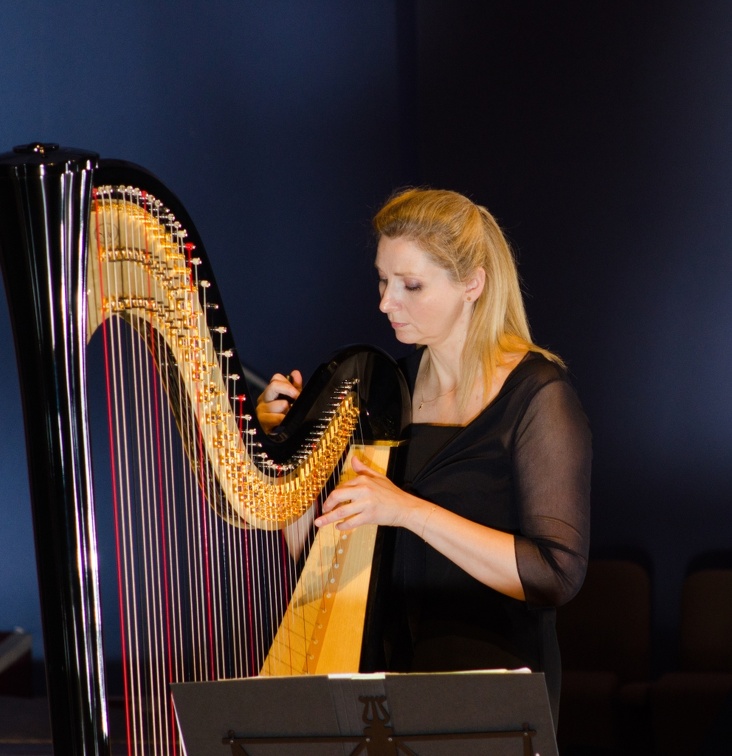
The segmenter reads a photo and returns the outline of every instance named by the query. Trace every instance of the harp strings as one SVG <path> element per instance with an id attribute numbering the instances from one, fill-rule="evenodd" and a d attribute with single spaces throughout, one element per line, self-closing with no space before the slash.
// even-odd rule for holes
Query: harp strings
<path id="1" fill-rule="evenodd" d="M 191 403 L 178 417 L 181 434 L 174 433 L 171 413 L 165 411 L 168 394 L 182 396 L 180 372 L 171 369 L 155 312 L 143 319 L 132 313 L 113 312 L 113 304 L 130 292 L 144 293 L 151 291 L 143 266 L 124 265 L 121 276 L 110 266 L 101 266 L 103 294 L 110 304 L 109 316 L 103 319 L 105 348 L 110 394 L 111 446 L 117 531 L 125 700 L 138 703 L 127 708 L 127 737 L 131 754 L 141 752 L 145 743 L 156 743 L 165 754 L 177 751 L 167 683 L 188 679 L 207 680 L 222 675 L 222 644 L 215 617 L 216 581 L 221 570 L 210 541 L 216 536 L 208 504 L 200 448 Z M 127 224 L 121 216 L 122 207 L 109 205 L 105 217 L 118 216 L 110 227 L 119 231 L 119 239 L 105 240 L 104 246 L 136 251 L 146 257 L 150 254 L 144 226 Z M 191 465 L 175 464 L 174 446 L 186 446 Z"/>
<path id="2" fill-rule="evenodd" d="M 208 284 L 198 278 L 199 265 L 185 234 L 162 204 L 137 189 L 98 187 L 94 195 L 91 231 L 89 313 L 91 330 L 100 327 L 104 345 L 111 467 L 111 498 L 114 513 L 123 680 L 129 753 L 142 753 L 151 742 L 160 753 L 179 753 L 169 683 L 251 676 L 259 672 L 298 577 L 298 560 L 291 558 L 285 531 L 275 529 L 326 496 L 331 488 L 323 484 L 350 441 L 355 423 L 348 405 L 348 387 L 300 456 L 283 466 L 262 458 L 244 397 L 236 392 L 238 377 L 230 369 L 232 355 L 224 350 L 223 329 L 209 329 L 205 314 L 217 304 L 208 301 Z M 306 644 L 313 622 L 296 606 L 290 628 L 294 639 L 278 635 L 278 656 L 287 657 L 290 671 L 303 671 L 292 647 Z M 304 551 L 337 552 L 339 535 L 312 543 L 309 524 L 314 515 L 306 515 Z M 329 577 L 324 571 L 316 590 L 326 591 Z M 266 530 L 245 528 L 244 516 Z M 322 437 L 339 439 L 325 449 Z"/>
<path id="3" fill-rule="evenodd" d="M 176 596 L 172 595 L 166 557 L 167 545 L 175 536 L 176 522 L 163 516 L 172 492 L 168 489 L 162 497 L 161 491 L 169 488 L 169 474 L 160 448 L 166 444 L 159 417 L 152 409 L 156 402 L 161 383 L 153 378 L 150 362 L 159 359 L 152 340 L 150 356 L 144 353 L 140 339 L 128 339 L 128 327 L 110 311 L 110 317 L 103 320 L 106 362 L 110 395 L 110 446 L 114 492 L 115 519 L 117 523 L 117 552 L 125 700 L 147 702 L 148 712 L 142 707 L 126 707 L 127 737 L 130 752 L 138 753 L 146 741 L 160 742 L 166 752 L 173 752 L 168 738 L 166 696 L 155 695 L 175 674 L 172 664 L 171 628 L 174 620 Z M 100 266 L 102 292 L 109 302 L 117 301 L 122 291 L 141 291 L 146 282 L 129 280 L 140 275 L 140 270 L 130 265 L 122 270 L 126 280 L 120 281 L 112 273 L 111 266 Z M 122 229 L 119 244 L 146 254 L 144 238 L 131 239 L 127 225 L 118 223 L 112 227 Z M 104 238 L 99 250 L 113 247 L 116 240 Z M 107 214 L 119 212 L 114 207 L 108 207 Z M 98 225 L 97 234 L 107 229 Z"/>

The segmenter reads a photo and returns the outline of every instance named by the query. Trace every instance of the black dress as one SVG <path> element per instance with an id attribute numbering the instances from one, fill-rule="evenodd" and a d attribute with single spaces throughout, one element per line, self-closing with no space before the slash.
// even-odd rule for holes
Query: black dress
<path id="1" fill-rule="evenodd" d="M 555 630 L 555 607 L 571 599 L 584 580 L 589 543 L 589 510 L 591 439 L 587 419 L 563 370 L 536 352 L 529 352 L 508 377 L 496 398 L 467 427 L 412 424 L 403 483 L 405 490 L 478 523 L 515 534 L 517 566 L 526 598 L 525 602 L 505 596 L 480 583 L 408 530 L 397 530 L 392 586 L 394 624 L 390 635 L 388 668 L 397 671 L 450 671 L 474 669 L 527 667 L 544 672 L 556 722 L 561 676 L 560 656 Z M 413 389 L 423 349 L 404 359 L 402 366 Z"/>

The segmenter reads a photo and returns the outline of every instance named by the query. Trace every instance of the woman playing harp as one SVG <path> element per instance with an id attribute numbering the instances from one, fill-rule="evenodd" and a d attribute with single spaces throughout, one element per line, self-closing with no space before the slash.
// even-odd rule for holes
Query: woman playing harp
<path id="1" fill-rule="evenodd" d="M 514 258 L 500 229 L 488 211 L 455 192 L 414 189 L 393 196 L 375 216 L 380 303 L 400 342 L 419 347 L 401 362 L 412 393 L 412 421 L 404 481 L 400 487 L 354 458 L 355 477 L 331 492 L 315 525 L 348 529 L 372 523 L 397 528 L 395 560 L 390 576 L 392 612 L 384 640 L 386 668 L 397 671 L 448 671 L 484 668 L 527 668 L 544 672 L 556 724 L 561 673 L 554 609 L 573 597 L 583 582 L 588 554 L 591 439 L 587 421 L 560 359 L 531 342 Z M 293 372 L 294 381 L 276 374 L 259 399 L 257 413 L 264 428 L 280 423 L 299 392 L 300 376 Z"/>

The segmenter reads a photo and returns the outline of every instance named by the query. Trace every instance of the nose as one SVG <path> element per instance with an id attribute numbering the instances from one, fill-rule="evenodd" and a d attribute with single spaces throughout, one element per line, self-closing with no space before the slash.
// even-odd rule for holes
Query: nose
<path id="1" fill-rule="evenodd" d="M 386 314 L 393 311 L 397 308 L 397 303 L 391 292 L 391 288 L 388 283 L 382 291 L 379 306 L 380 311 Z"/>

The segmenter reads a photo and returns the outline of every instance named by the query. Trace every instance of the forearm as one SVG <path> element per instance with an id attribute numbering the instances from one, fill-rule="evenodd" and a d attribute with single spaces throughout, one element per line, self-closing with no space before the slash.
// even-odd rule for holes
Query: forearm
<path id="1" fill-rule="evenodd" d="M 513 535 L 478 524 L 397 487 L 384 476 L 371 470 L 355 456 L 352 463 L 356 476 L 337 487 L 323 503 L 323 514 L 314 521 L 317 528 L 334 522 L 340 530 L 350 529 L 368 523 L 409 529 L 473 577 L 497 591 L 520 600 L 525 598 L 517 566 Z"/>
<path id="2" fill-rule="evenodd" d="M 404 525 L 427 543 L 476 579 L 495 590 L 518 600 L 525 600 L 524 590 L 519 575 L 516 558 L 514 535 L 475 523 L 443 508 L 423 500 L 419 500 L 412 508 Z"/>

